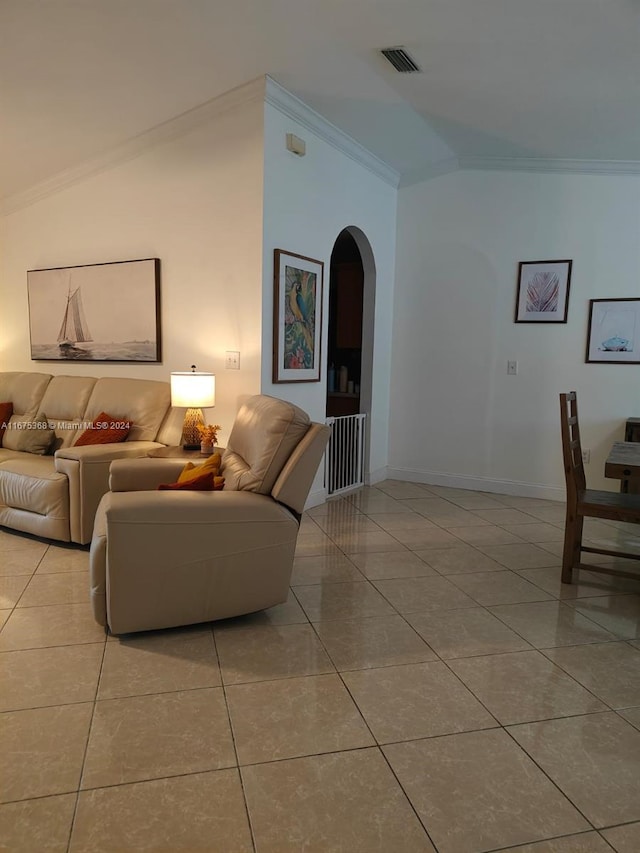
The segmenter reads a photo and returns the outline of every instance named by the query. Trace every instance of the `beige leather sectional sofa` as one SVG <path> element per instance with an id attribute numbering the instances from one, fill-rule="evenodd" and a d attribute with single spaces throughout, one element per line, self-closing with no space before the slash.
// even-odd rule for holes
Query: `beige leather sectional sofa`
<path id="1" fill-rule="evenodd" d="M 13 414 L 3 437 L 0 449 L 0 525 L 48 538 L 85 544 L 91 541 L 96 510 L 101 498 L 108 490 L 110 462 L 115 459 L 146 456 L 153 448 L 179 443 L 179 419 L 171 408 L 169 383 L 150 380 L 57 375 L 32 372 L 0 372 L 0 401 L 13 403 Z M 131 429 L 125 442 L 74 447 L 74 443 L 87 426 L 102 412 L 131 421 Z M 20 423 L 32 422 L 42 413 L 55 428 L 55 439 L 48 455 L 38 455 L 20 450 Z"/>

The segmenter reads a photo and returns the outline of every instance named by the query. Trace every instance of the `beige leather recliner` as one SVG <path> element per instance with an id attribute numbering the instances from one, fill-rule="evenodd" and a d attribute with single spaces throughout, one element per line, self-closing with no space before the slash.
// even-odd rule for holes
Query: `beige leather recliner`
<path id="1" fill-rule="evenodd" d="M 185 460 L 170 459 L 118 460 L 111 465 L 110 488 L 98 507 L 90 553 L 91 599 L 96 620 L 116 634 L 177 626 L 225 618 L 257 611 L 286 601 L 300 517 L 330 434 L 327 426 L 311 422 L 306 412 L 287 402 L 259 394 L 243 404 L 236 417 L 222 461 L 224 491 L 157 491 L 158 484 L 176 481 Z"/>

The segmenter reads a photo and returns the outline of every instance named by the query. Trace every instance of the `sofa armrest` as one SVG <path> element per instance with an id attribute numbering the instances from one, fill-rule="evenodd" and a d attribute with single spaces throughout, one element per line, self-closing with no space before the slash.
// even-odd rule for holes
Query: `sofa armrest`
<path id="1" fill-rule="evenodd" d="M 147 458 L 143 459 L 136 459 L 116 460 L 110 465 L 109 490 L 113 492 L 132 492 L 156 490 L 159 484 L 176 482 L 179 475 L 186 463 L 184 459 L 174 458 Z"/>
<path id="2" fill-rule="evenodd" d="M 112 460 L 129 457 L 145 457 L 149 451 L 159 446 L 156 442 L 144 441 L 133 441 L 109 444 L 62 448 L 54 454 L 54 465 L 56 472 L 67 475 L 69 486 L 70 518 L 70 533 L 72 541 L 82 544 L 91 542 L 95 513 L 101 498 L 109 489 L 109 468 Z"/>
<path id="3" fill-rule="evenodd" d="M 91 595 L 95 618 L 102 625 L 108 624 L 114 634 L 202 622 L 272 606 L 286 600 L 299 524 L 291 512 L 268 496 L 236 491 L 201 492 L 141 491 L 106 493 L 98 509 L 90 559 Z"/>

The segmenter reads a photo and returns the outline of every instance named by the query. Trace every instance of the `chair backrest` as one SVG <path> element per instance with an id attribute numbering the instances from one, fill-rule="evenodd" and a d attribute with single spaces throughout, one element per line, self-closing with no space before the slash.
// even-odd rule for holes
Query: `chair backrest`
<path id="1" fill-rule="evenodd" d="M 571 500 L 577 497 L 578 492 L 586 488 L 586 481 L 583 463 L 578 416 L 576 391 L 560 394 L 561 427 L 564 465 L 567 494 L 567 500 Z"/>
<path id="2" fill-rule="evenodd" d="M 265 395 L 255 395 L 246 400 L 237 413 L 222 460 L 222 473 L 226 479 L 225 488 L 232 490 L 243 490 L 266 494 L 270 494 L 282 470 L 293 452 L 308 431 L 311 424 L 309 416 L 300 408 L 288 402 Z"/>

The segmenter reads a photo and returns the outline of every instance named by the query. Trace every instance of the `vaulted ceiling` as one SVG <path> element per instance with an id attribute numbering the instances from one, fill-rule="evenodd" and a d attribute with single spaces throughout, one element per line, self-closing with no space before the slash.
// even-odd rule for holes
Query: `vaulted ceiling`
<path id="1" fill-rule="evenodd" d="M 406 176 L 416 175 L 450 158 L 533 158 L 640 162 L 640 0 L 232 0 L 0 0 L 0 196 L 11 196 L 104 153 L 151 128 L 265 73 Z M 379 47 L 403 44 L 423 70 L 419 75 L 400 75 L 380 56 Z"/>

